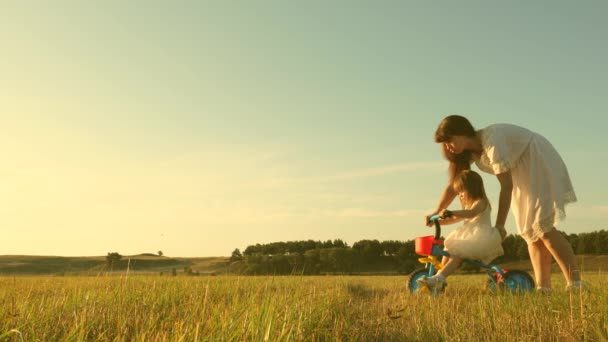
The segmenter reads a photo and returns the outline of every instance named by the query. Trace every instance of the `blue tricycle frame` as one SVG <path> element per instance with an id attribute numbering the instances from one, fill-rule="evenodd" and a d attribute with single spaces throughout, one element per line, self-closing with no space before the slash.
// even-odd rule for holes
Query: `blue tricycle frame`
<path id="1" fill-rule="evenodd" d="M 424 285 L 420 285 L 417 280 L 424 276 L 429 277 L 435 275 L 437 271 L 443 267 L 441 262 L 437 257 L 442 256 L 450 257 L 449 253 L 442 248 L 443 240 L 440 239 L 441 235 L 441 226 L 439 222 L 442 217 L 439 214 L 429 217 L 428 221 L 434 223 L 435 227 L 435 236 L 416 237 L 417 254 L 425 256 L 422 258 L 418 258 L 419 262 L 425 264 L 425 268 L 415 269 L 409 276 L 407 282 L 407 288 L 412 293 L 418 293 L 423 292 L 437 295 L 445 290 L 445 286 L 440 289 L 432 289 Z M 486 284 L 486 288 L 493 292 L 503 291 L 513 293 L 525 293 L 534 290 L 535 286 L 534 280 L 527 272 L 519 270 L 506 270 L 495 264 L 486 264 L 479 261 L 467 259 L 463 259 L 463 263 L 469 263 L 485 270 L 488 276 Z M 431 240 L 432 237 L 432 246 L 430 250 L 420 253 L 418 246 Z M 452 216 L 450 212 L 446 210 L 446 217 Z"/>

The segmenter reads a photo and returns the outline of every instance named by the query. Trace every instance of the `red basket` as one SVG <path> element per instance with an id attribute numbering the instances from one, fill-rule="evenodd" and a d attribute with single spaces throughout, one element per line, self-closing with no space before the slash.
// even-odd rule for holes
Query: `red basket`
<path id="1" fill-rule="evenodd" d="M 443 240 L 435 240 L 434 236 L 432 234 L 431 236 L 417 237 L 415 240 L 415 250 L 417 254 L 426 256 L 431 255 L 433 244 L 438 245 L 442 244 Z"/>

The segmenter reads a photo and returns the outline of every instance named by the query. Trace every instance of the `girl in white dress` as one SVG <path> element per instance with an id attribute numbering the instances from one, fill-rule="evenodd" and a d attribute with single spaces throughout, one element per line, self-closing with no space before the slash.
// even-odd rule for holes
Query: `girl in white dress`
<path id="1" fill-rule="evenodd" d="M 495 227 L 500 231 L 503 239 L 506 235 L 505 224 L 508 211 L 512 207 L 518 232 L 527 242 L 538 288 L 543 291 L 549 291 L 551 287 L 551 262 L 552 256 L 557 261 L 568 284 L 569 289 L 581 287 L 580 276 L 572 247 L 562 234 L 554 227 L 565 218 L 565 204 L 577 201 L 564 161 L 548 140 L 539 134 L 518 126 L 507 124 L 496 124 L 477 131 L 465 117 L 452 115 L 445 118 L 439 125 L 435 134 L 435 141 L 441 144 L 444 154 L 450 163 L 450 183 L 445 189 L 434 213 L 438 213 L 452 202 L 456 195 L 451 184 L 458 173 L 469 169 L 472 162 L 476 163 L 480 170 L 495 175 L 500 183 L 500 195 Z"/>
<path id="2" fill-rule="evenodd" d="M 422 277 L 416 281 L 432 288 L 442 288 L 446 278 L 459 267 L 463 259 L 480 260 L 485 263 L 489 263 L 497 257 L 503 255 L 502 241 L 500 233 L 491 223 L 491 207 L 485 191 L 481 176 L 476 172 L 469 170 L 464 170 L 453 181 L 453 191 L 459 194 L 463 210 L 450 211 L 450 217 L 440 220 L 443 225 L 464 221 L 463 225 L 449 234 L 444 241 L 445 250 L 449 251 L 451 257 L 442 259 L 444 266 L 436 275 L 429 277 Z M 439 214 L 445 218 L 447 210 L 443 209 Z"/>

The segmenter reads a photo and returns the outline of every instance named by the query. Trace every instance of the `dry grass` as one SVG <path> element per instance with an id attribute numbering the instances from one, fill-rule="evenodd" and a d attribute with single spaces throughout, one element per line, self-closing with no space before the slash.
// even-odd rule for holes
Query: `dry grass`
<path id="1" fill-rule="evenodd" d="M 586 273 L 585 278 L 591 285 L 587 292 L 569 293 L 562 290 L 563 281 L 555 274 L 555 293 L 550 296 L 535 294 L 519 296 L 489 294 L 482 290 L 483 276 L 453 276 L 446 294 L 438 297 L 412 295 L 404 291 L 405 277 L 354 277 L 338 276 L 316 277 L 246 277 L 230 276 L 208 277 L 161 277 L 155 276 L 117 277 L 0 277 L 0 340 L 137 341 L 224 341 L 357 340 L 361 341 L 382 340 L 453 340 L 457 341 L 484 340 L 532 340 L 599 341 L 608 339 L 608 276 Z"/>
<path id="2" fill-rule="evenodd" d="M 577 255 L 576 257 L 579 268 L 585 272 L 590 273 L 605 273 L 608 269 L 608 255 Z M 514 262 L 502 263 L 501 262 L 500 266 L 506 269 L 516 269 L 532 271 L 531 261 L 528 259 L 524 260 Z M 561 272 L 559 267 L 556 262 L 553 262 L 552 267 L 552 272 L 557 273 Z"/>

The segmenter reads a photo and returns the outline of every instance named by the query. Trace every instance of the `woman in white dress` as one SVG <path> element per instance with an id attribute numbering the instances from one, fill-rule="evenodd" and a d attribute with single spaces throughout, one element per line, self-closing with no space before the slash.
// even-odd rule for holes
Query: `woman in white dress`
<path id="1" fill-rule="evenodd" d="M 444 257 L 442 261 L 444 267 L 435 275 L 428 278 L 424 276 L 417 280 L 418 284 L 423 284 L 431 288 L 441 289 L 445 283 L 445 279 L 459 267 L 463 259 L 480 260 L 485 263 L 489 263 L 497 257 L 503 255 L 500 232 L 491 225 L 491 207 L 485 191 L 482 178 L 479 174 L 471 170 L 464 170 L 457 175 L 453 183 L 453 190 L 458 193 L 463 209 L 451 211 L 450 217 L 442 219 L 442 224 L 451 224 L 463 221 L 464 224 L 449 234 L 444 241 L 445 248 L 450 254 L 450 258 Z M 439 213 L 442 217 L 446 216 L 446 209 Z"/>
<path id="2" fill-rule="evenodd" d="M 554 227 L 565 218 L 565 204 L 577 201 L 566 166 L 558 153 L 548 140 L 539 134 L 518 126 L 507 124 L 496 124 L 476 131 L 466 117 L 452 115 L 445 118 L 439 125 L 435 134 L 435 141 L 442 144 L 443 153 L 450 163 L 450 179 L 433 214 L 438 213 L 447 208 L 457 195 L 452 185 L 455 178 L 462 170 L 469 170 L 473 161 L 482 171 L 495 175 L 500 183 L 500 195 L 495 227 L 500 231 L 502 238 L 506 237 L 505 222 L 510 208 L 512 207 L 518 232 L 527 242 L 538 290 L 551 291 L 551 257 L 555 258 L 568 284 L 569 289 L 581 287 L 580 276 L 572 247 L 562 234 Z"/>

